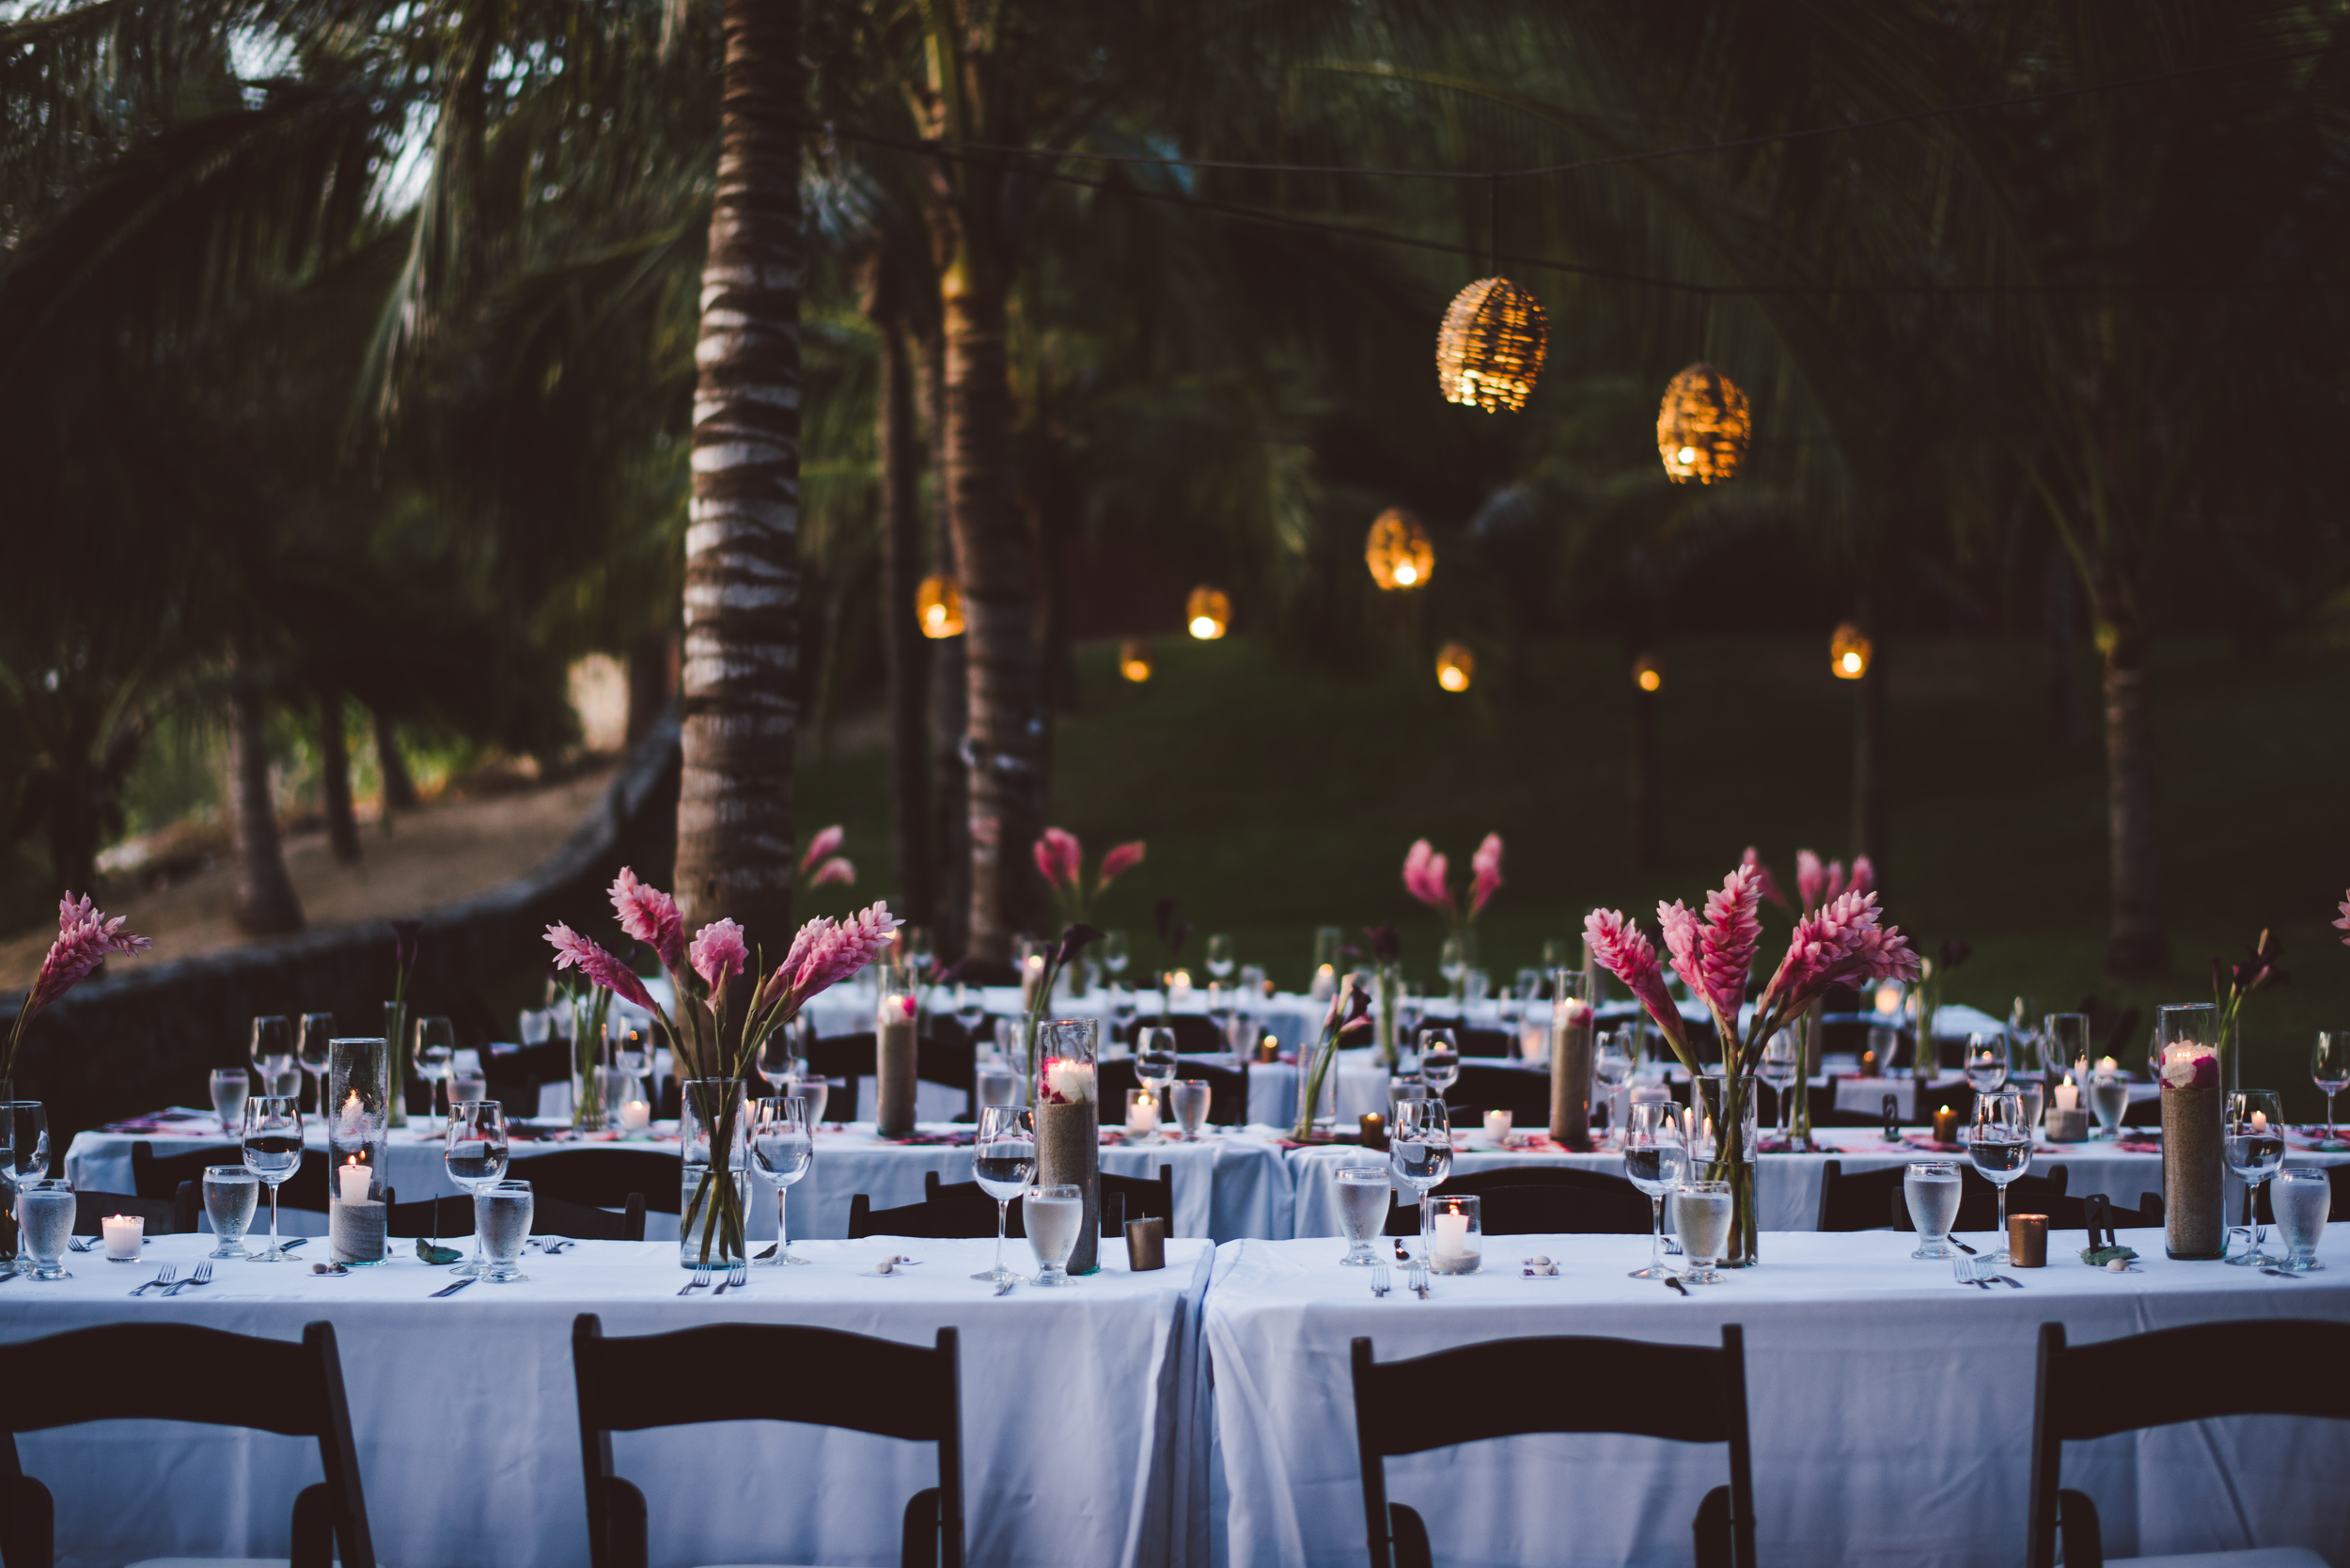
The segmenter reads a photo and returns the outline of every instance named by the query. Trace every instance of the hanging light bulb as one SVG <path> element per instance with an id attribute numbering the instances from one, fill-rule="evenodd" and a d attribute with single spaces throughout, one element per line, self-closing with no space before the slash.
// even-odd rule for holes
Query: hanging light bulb
<path id="1" fill-rule="evenodd" d="M 1205 585 L 1197 588 L 1189 595 L 1185 613 L 1187 627 L 1191 635 L 1199 640 L 1214 640 L 1225 636 L 1231 616 L 1229 597 L 1220 589 Z"/>
<path id="2" fill-rule="evenodd" d="M 1400 508 L 1390 508 L 1377 516 L 1366 539 L 1365 560 L 1376 585 L 1383 590 L 1404 590 L 1425 586 L 1433 574 L 1434 553 L 1427 530 L 1413 514 Z"/>
<path id="3" fill-rule="evenodd" d="M 924 578 L 917 587 L 916 604 L 919 628 L 925 638 L 941 639 L 961 635 L 966 628 L 962 598 L 956 578 L 943 575 L 932 575 Z"/>
<path id="4" fill-rule="evenodd" d="M 1450 303 L 1440 327 L 1436 357 L 1441 395 L 1449 402 L 1492 411 L 1523 409 L 1542 368 L 1546 350 L 1547 326 L 1543 309 L 1531 294 L 1500 276 L 1490 276 L 1468 285 Z"/>
<path id="5" fill-rule="evenodd" d="M 1135 683 L 1145 683 L 1152 678 L 1153 666 L 1147 643 L 1137 639 L 1129 639 L 1122 644 L 1120 654 L 1120 670 L 1124 679 Z"/>
<path id="6" fill-rule="evenodd" d="M 1658 447 L 1668 477 L 1675 483 L 1695 481 L 1707 485 L 1733 478 L 1746 453 L 1752 432 L 1747 397 L 1719 369 L 1700 362 L 1683 370 L 1669 382 L 1661 403 L 1657 425 Z"/>
<path id="7" fill-rule="evenodd" d="M 1846 621 L 1837 627 L 1831 636 L 1831 671 L 1838 679 L 1859 680 L 1867 674 L 1873 653 L 1872 642 L 1855 622 Z"/>
<path id="8" fill-rule="evenodd" d="M 1443 646 L 1436 658 L 1436 674 L 1438 684 L 1446 692 L 1460 693 L 1469 688 L 1474 673 L 1476 661 L 1473 651 L 1464 644 L 1452 642 Z"/>
<path id="9" fill-rule="evenodd" d="M 1640 654 L 1633 663 L 1633 682 L 1641 692 L 1653 694 L 1660 690 L 1663 683 L 1661 666 L 1651 654 Z"/>

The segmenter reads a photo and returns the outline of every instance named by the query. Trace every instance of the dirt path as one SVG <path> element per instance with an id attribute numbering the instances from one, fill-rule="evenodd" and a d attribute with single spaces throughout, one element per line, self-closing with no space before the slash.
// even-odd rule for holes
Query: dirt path
<path id="1" fill-rule="evenodd" d="M 363 860 L 354 867 L 335 863 L 322 830 L 290 836 L 285 848 L 289 868 L 309 927 L 319 929 L 415 914 L 485 892 L 525 873 L 550 855 L 599 803 L 612 775 L 607 767 L 528 792 L 442 801 L 399 817 L 391 837 L 370 823 L 363 834 Z M 106 898 L 106 914 L 126 916 L 129 929 L 154 940 L 154 957 L 183 958 L 236 946 L 245 939 L 233 924 L 235 865 L 226 855 L 196 875 L 160 890 Z M 42 928 L 0 940 L 0 990 L 29 986 L 55 932 Z"/>

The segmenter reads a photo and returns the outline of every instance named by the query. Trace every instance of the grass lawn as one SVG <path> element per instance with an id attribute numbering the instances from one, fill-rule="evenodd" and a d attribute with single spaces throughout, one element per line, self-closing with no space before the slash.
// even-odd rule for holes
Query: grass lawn
<path id="1" fill-rule="evenodd" d="M 1753 843 L 1791 890 L 1796 847 L 1847 859 L 1852 688 L 1830 679 L 1819 639 L 1681 644 L 1664 648 L 1665 869 L 1636 873 L 1627 849 L 1628 682 L 1613 645 L 1578 641 L 1539 646 L 1514 692 L 1486 681 L 1463 697 L 1442 693 L 1419 663 L 1342 677 L 1244 637 L 1206 645 L 1179 637 L 1157 646 L 1157 677 L 1139 688 L 1118 679 L 1107 645 L 1080 650 L 1080 706 L 1058 727 L 1051 820 L 1083 836 L 1090 856 L 1129 837 L 1148 839 L 1149 858 L 1104 900 L 1102 922 L 1127 927 L 1149 963 L 1151 903 L 1170 895 L 1199 932 L 1230 932 L 1241 955 L 1292 986 L 1304 980 L 1314 926 L 1399 922 L 1410 969 L 1433 981 L 1442 925 L 1401 889 L 1403 852 L 1423 834 L 1452 856 L 1456 885 L 1484 831 L 1506 837 L 1505 886 L 1480 924 L 1480 961 L 1505 978 L 1598 903 L 1650 913 L 1659 897 L 1697 902 Z M 2248 666 L 2216 641 L 2164 645 L 2155 668 L 2164 896 L 2174 959 L 2170 980 L 2131 990 L 2101 982 L 2107 877 L 2102 750 L 2053 757 L 2044 745 L 2044 666 L 2038 644 L 1974 639 L 1893 649 L 1890 847 L 1881 870 L 1890 917 L 1928 949 L 1955 934 L 1974 946 L 1948 995 L 2000 1014 L 2018 993 L 2058 1011 L 2093 993 L 2142 1008 L 2141 1033 L 2158 1002 L 2209 999 L 2208 958 L 2236 955 L 2266 925 L 2282 936 L 2292 984 L 2248 1003 L 2246 1082 L 2283 1090 L 2295 1117 L 2318 1114 L 2305 1062 L 2313 1029 L 2350 1026 L 2350 954 L 2327 927 L 2350 877 L 2350 840 L 2333 792 L 2350 761 L 2350 729 L 2342 717 L 2350 651 L 2303 649 Z M 885 758 L 873 748 L 822 756 L 811 746 L 801 766 L 800 821 L 846 823 L 868 900 L 892 886 Z M 1787 919 L 1767 910 L 1766 961 L 1775 964 Z M 2083 668 L 2083 695 L 2094 714 L 2093 671 Z"/>

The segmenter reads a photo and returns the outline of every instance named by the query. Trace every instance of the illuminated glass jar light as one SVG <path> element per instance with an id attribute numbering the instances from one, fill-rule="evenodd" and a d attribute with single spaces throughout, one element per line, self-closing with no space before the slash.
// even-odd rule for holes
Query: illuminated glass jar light
<path id="1" fill-rule="evenodd" d="M 1436 354 L 1440 391 L 1449 402 L 1491 411 L 1517 411 L 1524 407 L 1541 371 L 1546 351 L 1547 326 L 1542 307 L 1529 292 L 1496 275 L 1468 284 L 1450 303 L 1440 327 Z"/>
<path id="2" fill-rule="evenodd" d="M 1193 589 L 1187 601 L 1185 615 L 1187 629 L 1192 636 L 1200 640 L 1214 640 L 1225 636 L 1230 619 L 1230 598 L 1219 588 L 1203 585 Z"/>
<path id="3" fill-rule="evenodd" d="M 1125 680 L 1136 683 L 1148 682 L 1153 673 L 1153 666 L 1147 644 L 1138 639 L 1129 639 L 1122 644 L 1119 659 L 1120 672 Z"/>
<path id="4" fill-rule="evenodd" d="M 1709 485 L 1732 478 L 1743 460 L 1751 437 L 1751 413 L 1747 396 L 1718 368 L 1700 362 L 1683 370 L 1668 384 L 1661 403 L 1657 425 L 1658 448 L 1668 476 L 1674 483 L 1697 482 Z"/>
<path id="5" fill-rule="evenodd" d="M 1365 560 L 1376 585 L 1383 590 L 1407 590 L 1424 587 L 1433 575 L 1434 554 L 1427 530 L 1413 514 L 1400 508 L 1390 508 L 1377 517 L 1366 537 Z"/>
<path id="6" fill-rule="evenodd" d="M 923 636 L 933 639 L 950 638 L 964 634 L 966 623 L 959 586 L 954 578 L 943 575 L 932 575 L 924 578 L 917 587 L 916 604 L 917 620 Z"/>
<path id="7" fill-rule="evenodd" d="M 1453 642 L 1444 645 L 1436 658 L 1436 675 L 1438 683 L 1446 692 L 1460 693 L 1468 689 L 1473 679 L 1476 662 L 1474 652 L 1464 644 Z"/>
<path id="8" fill-rule="evenodd" d="M 1859 680 L 1867 674 L 1872 658 L 1872 643 L 1855 623 L 1847 621 L 1839 625 L 1832 634 L 1830 650 L 1832 673 L 1841 680 Z"/>

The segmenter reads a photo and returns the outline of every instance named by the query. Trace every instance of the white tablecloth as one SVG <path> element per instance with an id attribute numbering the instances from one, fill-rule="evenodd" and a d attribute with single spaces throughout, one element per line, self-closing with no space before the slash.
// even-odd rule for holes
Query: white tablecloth
<path id="1" fill-rule="evenodd" d="M 868 1273 L 891 1243 L 811 1243 L 814 1267 L 754 1270 L 746 1291 L 680 1300 L 675 1244 L 587 1244 L 558 1259 L 528 1258 L 529 1281 L 425 1299 L 446 1277 L 411 1261 L 327 1279 L 300 1265 L 223 1264 L 212 1285 L 166 1300 L 124 1294 L 153 1271 L 72 1256 L 72 1281 L 9 1283 L 0 1334 L 12 1341 L 106 1322 L 175 1320 L 290 1341 L 320 1318 L 335 1324 L 377 1550 L 384 1561 L 449 1568 L 570 1568 L 588 1558 L 570 1332 L 576 1312 L 598 1311 L 608 1335 L 649 1333 L 722 1320 L 818 1325 L 929 1345 L 940 1325 L 959 1328 L 968 1561 L 1040 1567 L 1181 1561 L 1173 1538 L 1205 1511 L 1191 1437 L 1197 1310 L 1211 1254 L 1204 1242 L 1169 1242 L 1167 1271 L 1135 1277 L 1119 1244 L 1103 1248 L 1104 1272 L 1059 1291 L 1022 1288 L 998 1300 L 966 1275 L 986 1265 L 993 1242 L 899 1242 L 924 1263 L 894 1278 Z M 654 1563 L 768 1562 L 895 1563 L 903 1502 L 936 1479 L 935 1449 L 845 1432 L 773 1422 L 616 1435 L 616 1464 L 648 1497 Z M 172 1423 L 111 1422 L 20 1437 L 23 1465 L 55 1493 L 60 1568 L 96 1568 L 150 1555 L 284 1556 L 293 1494 L 319 1476 L 314 1442 Z M 208 1244 L 174 1236 L 149 1244 L 149 1262 L 175 1259 L 183 1275 Z M 675 1393 L 690 1405 L 696 1379 L 732 1372 L 679 1366 Z M 164 1369 L 159 1376 L 236 1378 L 236 1367 Z"/>
<path id="2" fill-rule="evenodd" d="M 2024 1558 L 2035 1339 L 2041 1322 L 2062 1321 L 2074 1343 L 2202 1321 L 2288 1316 L 2350 1317 L 2350 1228 L 2325 1238 L 2328 1271 L 2297 1281 L 2154 1255 L 2129 1276 L 2090 1270 L 2077 1262 L 2078 1231 L 2051 1236 L 2051 1267 L 2016 1273 L 2027 1288 L 1985 1293 L 1953 1284 L 1947 1264 L 1908 1260 L 1911 1238 L 1882 1233 L 1764 1235 L 1762 1266 L 1684 1298 L 1624 1273 L 1646 1261 L 1648 1241 L 1637 1237 L 1527 1237 L 1488 1240 L 1488 1264 L 1543 1251 L 1561 1262 L 1562 1278 L 1528 1280 L 1504 1271 L 1435 1281 L 1428 1304 L 1398 1291 L 1378 1301 L 1333 1241 L 1243 1242 L 1220 1247 L 1203 1325 L 1213 1385 L 1219 1564 L 1357 1565 L 1364 1530 L 1348 1359 L 1351 1338 L 1369 1334 L 1382 1361 L 1510 1336 L 1572 1333 L 1717 1345 L 1722 1323 L 1745 1325 L 1760 1560 L 1776 1563 L 2012 1565 Z M 1600 1435 L 1538 1435 L 1469 1445 L 1387 1463 L 1389 1497 L 1422 1512 L 1443 1564 L 1561 1565 L 1687 1562 L 1690 1519 L 1704 1490 L 1727 1481 L 1726 1448 Z M 2342 1510 L 2340 1476 L 2350 1463 L 2350 1425 L 2265 1418 L 2200 1423 L 2067 1447 L 2064 1482 L 2097 1499 L 2113 1556 L 2228 1548 L 2251 1544 L 2308 1544 L 2338 1562 L 2350 1560 L 2350 1513 Z M 2183 1369 L 2183 1375 L 2293 1377 L 2293 1369 L 2264 1364 L 2256 1328 L 2246 1330 L 2243 1366 Z M 1427 1398 L 1450 1401 L 1522 1397 L 1518 1390 L 1430 1388 Z"/>

